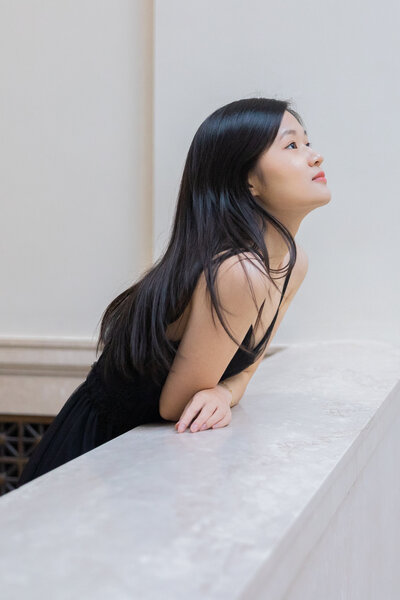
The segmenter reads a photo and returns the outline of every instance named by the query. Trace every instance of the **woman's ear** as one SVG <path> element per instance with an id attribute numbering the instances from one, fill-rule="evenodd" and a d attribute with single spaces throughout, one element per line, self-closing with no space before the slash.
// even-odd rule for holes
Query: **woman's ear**
<path id="1" fill-rule="evenodd" d="M 247 183 L 251 193 L 252 193 L 253 196 L 257 196 L 258 195 L 257 186 L 255 180 L 253 176 L 249 176 L 248 178 L 248 182 Z"/>

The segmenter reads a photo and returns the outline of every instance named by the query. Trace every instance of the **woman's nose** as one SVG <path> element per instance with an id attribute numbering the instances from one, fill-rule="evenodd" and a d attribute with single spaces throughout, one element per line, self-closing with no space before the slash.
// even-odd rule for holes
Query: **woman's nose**
<path id="1" fill-rule="evenodd" d="M 313 152 L 310 159 L 312 165 L 318 164 L 319 165 L 324 161 L 324 157 L 319 153 Z"/>

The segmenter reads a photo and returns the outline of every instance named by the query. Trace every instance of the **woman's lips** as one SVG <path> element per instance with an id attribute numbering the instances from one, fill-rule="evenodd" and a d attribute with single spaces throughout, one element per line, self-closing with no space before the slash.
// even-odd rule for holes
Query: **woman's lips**
<path id="1" fill-rule="evenodd" d="M 324 177 L 318 177 L 314 179 L 313 180 L 313 181 L 325 183 L 327 183 L 327 179 Z"/>

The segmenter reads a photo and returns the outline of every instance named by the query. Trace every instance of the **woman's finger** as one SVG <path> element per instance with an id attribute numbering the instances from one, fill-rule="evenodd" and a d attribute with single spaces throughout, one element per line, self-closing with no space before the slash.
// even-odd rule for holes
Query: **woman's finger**
<path id="1" fill-rule="evenodd" d="M 190 428 L 192 432 L 194 432 L 202 429 L 203 424 L 207 422 L 211 417 L 218 409 L 218 407 L 211 403 L 207 403 L 202 409 L 200 413 L 197 417 L 193 422 Z"/>
<path id="2" fill-rule="evenodd" d="M 205 422 L 204 420 L 201 426 L 200 425 L 200 430 L 204 430 L 209 429 L 213 425 L 218 422 L 225 416 L 226 412 L 225 408 L 219 407 L 218 407 L 213 414 L 209 416 L 209 417 Z"/>
<path id="3" fill-rule="evenodd" d="M 213 425 L 212 426 L 211 428 L 218 428 L 228 426 L 231 421 L 231 414 L 229 413 L 227 413 L 222 419 Z"/>
<path id="4" fill-rule="evenodd" d="M 204 401 L 201 401 L 199 396 L 194 396 L 191 401 L 189 401 L 182 413 L 176 425 L 179 433 L 183 432 L 197 415 L 204 405 Z"/>

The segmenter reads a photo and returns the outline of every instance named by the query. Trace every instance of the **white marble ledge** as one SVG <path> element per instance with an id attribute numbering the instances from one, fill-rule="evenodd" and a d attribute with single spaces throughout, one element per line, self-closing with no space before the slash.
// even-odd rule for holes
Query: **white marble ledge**
<path id="1" fill-rule="evenodd" d="M 196 433 L 176 434 L 172 424 L 150 424 L 135 429 L 0 498 L 1 596 L 7 600 L 29 598 L 118 600 L 147 599 L 221 599 L 280 598 L 377 446 L 400 410 L 400 348 L 383 342 L 340 341 L 293 344 L 263 360 L 239 405 L 233 409 L 233 420 L 227 428 Z"/>

